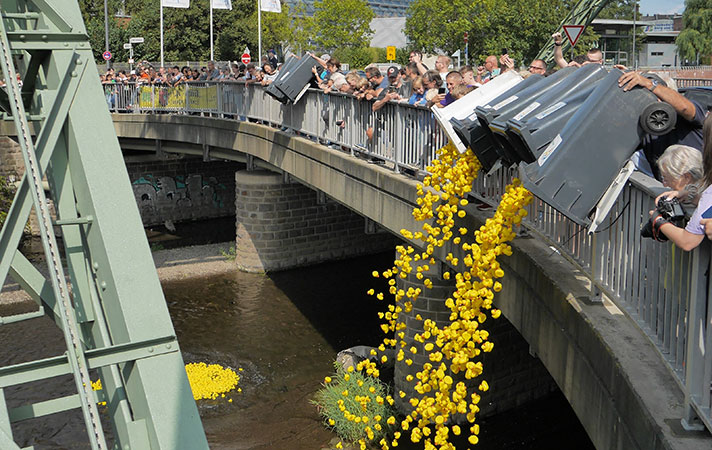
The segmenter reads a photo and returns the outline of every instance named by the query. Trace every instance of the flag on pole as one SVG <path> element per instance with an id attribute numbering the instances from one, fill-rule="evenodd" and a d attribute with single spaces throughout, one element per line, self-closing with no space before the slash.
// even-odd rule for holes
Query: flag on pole
<path id="1" fill-rule="evenodd" d="M 211 0 L 212 8 L 215 9 L 219 9 L 230 10 L 232 9 L 231 0 Z"/>
<path id="2" fill-rule="evenodd" d="M 190 0 L 161 0 L 161 6 L 165 7 L 174 8 L 189 8 L 190 6 Z"/>
<path id="3" fill-rule="evenodd" d="M 261 6 L 261 10 L 266 12 L 270 12 L 281 13 L 281 5 L 280 0 L 260 0 Z"/>

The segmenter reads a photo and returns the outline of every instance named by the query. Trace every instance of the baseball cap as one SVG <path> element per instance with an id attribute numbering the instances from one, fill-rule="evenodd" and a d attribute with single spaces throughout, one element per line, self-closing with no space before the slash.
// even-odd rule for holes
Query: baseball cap
<path id="1" fill-rule="evenodd" d="M 390 66 L 387 70 L 387 77 L 390 78 L 394 78 L 398 76 L 399 72 L 399 68 L 395 66 Z"/>

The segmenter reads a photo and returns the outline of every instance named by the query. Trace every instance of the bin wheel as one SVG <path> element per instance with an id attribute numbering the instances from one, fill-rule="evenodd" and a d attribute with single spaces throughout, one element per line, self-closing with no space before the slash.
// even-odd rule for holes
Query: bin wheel
<path id="1" fill-rule="evenodd" d="M 675 126 L 677 118 L 677 114 L 673 107 L 669 104 L 664 102 L 656 102 L 646 107 L 643 111 L 640 117 L 640 124 L 642 128 L 646 133 L 657 136 L 666 134 Z"/>

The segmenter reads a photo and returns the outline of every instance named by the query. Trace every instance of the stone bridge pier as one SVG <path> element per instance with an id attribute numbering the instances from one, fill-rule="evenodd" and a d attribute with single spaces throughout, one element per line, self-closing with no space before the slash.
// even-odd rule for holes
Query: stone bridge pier
<path id="1" fill-rule="evenodd" d="M 235 173 L 236 247 L 236 262 L 240 270 L 248 272 L 268 272 L 379 252 L 393 248 L 398 239 L 388 232 L 370 226 L 366 219 L 338 203 L 327 198 L 325 194 L 290 180 L 281 174 L 259 170 L 254 171 L 242 170 Z"/>
<path id="2" fill-rule="evenodd" d="M 479 417 L 484 417 L 509 410 L 545 396 L 558 389 L 556 383 L 540 360 L 531 353 L 529 344 L 514 326 L 503 315 L 496 319 L 488 316 L 487 320 L 480 326 L 489 332 L 489 339 L 494 345 L 494 350 L 490 353 L 481 353 L 474 361 L 481 361 L 484 368 L 483 374 L 471 380 L 465 380 L 464 374 L 451 374 L 456 381 L 465 381 L 469 393 L 477 392 L 481 395 Z M 415 335 L 423 332 L 423 322 L 428 319 L 434 321 L 441 330 L 449 324 L 450 309 L 446 305 L 446 300 L 451 297 L 455 289 L 454 276 L 446 281 L 441 275 L 450 268 L 439 262 L 429 265 L 429 270 L 421 272 L 432 281 L 432 288 L 427 288 L 415 275 L 417 266 L 422 266 L 422 262 L 412 263 L 413 271 L 406 279 L 397 278 L 397 287 L 404 290 L 420 288 L 422 293 L 414 303 L 411 312 L 400 312 L 398 321 L 406 325 L 404 338 L 406 355 L 403 360 L 395 362 L 395 370 L 394 374 L 396 393 L 402 391 L 406 393 L 406 397 L 395 396 L 398 409 L 405 414 L 410 413 L 413 408 L 407 401 L 412 397 L 421 397 L 414 390 L 416 375 L 428 361 L 436 368 L 440 363 L 432 363 L 429 358 L 430 353 L 423 348 L 424 344 L 414 340 Z M 482 380 L 486 380 L 491 387 L 487 392 L 481 392 L 476 389 Z M 408 351 L 412 346 L 416 347 L 417 353 L 413 354 Z M 411 382 L 406 380 L 407 375 L 412 375 L 415 379 Z M 434 337 L 424 342 L 435 344 Z M 465 422 L 464 416 L 456 419 L 461 422 Z M 411 366 L 406 363 L 407 359 L 413 360 Z"/>

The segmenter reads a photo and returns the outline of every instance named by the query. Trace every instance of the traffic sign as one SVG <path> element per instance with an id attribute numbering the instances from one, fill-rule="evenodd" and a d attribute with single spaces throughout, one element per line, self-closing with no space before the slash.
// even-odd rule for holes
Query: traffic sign
<path id="1" fill-rule="evenodd" d="M 464 41 L 467 42 L 468 42 L 469 33 L 467 32 L 468 31 L 464 32 Z"/>
<path id="2" fill-rule="evenodd" d="M 137 44 L 144 43 L 144 38 L 142 37 L 131 37 L 128 41 L 132 44 Z"/>
<path id="3" fill-rule="evenodd" d="M 583 25 L 563 25 L 563 29 L 565 34 L 570 42 L 572 47 L 576 45 L 576 43 L 580 37 L 583 33 L 584 27 Z"/>
<path id="4" fill-rule="evenodd" d="M 124 45 L 123 43 L 123 48 L 127 50 L 132 49 L 132 44 L 130 43 L 125 43 Z"/>
<path id="5" fill-rule="evenodd" d="M 111 60 L 112 56 L 112 53 L 109 51 L 105 51 L 102 56 L 103 56 L 103 59 L 108 61 Z"/>
<path id="6" fill-rule="evenodd" d="M 387 59 L 388 61 L 392 61 L 396 59 L 396 47 L 394 46 L 387 46 Z"/>
<path id="7" fill-rule="evenodd" d="M 249 64 L 251 61 L 251 57 L 249 53 L 246 52 L 242 54 L 241 59 L 242 63 L 245 64 Z"/>

